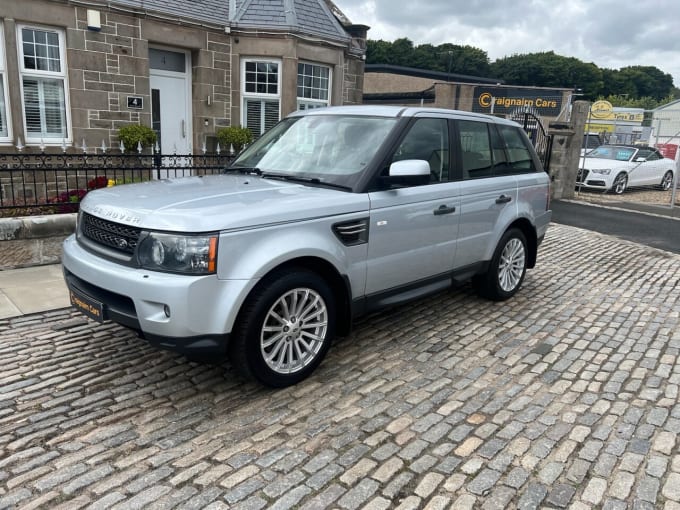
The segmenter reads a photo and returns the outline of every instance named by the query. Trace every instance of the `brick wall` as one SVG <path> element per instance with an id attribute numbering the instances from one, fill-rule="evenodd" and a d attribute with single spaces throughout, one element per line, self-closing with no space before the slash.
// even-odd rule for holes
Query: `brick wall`
<path id="1" fill-rule="evenodd" d="M 363 100 L 364 74 L 364 61 L 357 59 L 348 58 L 345 60 L 344 71 L 343 98 L 343 104 L 353 105 L 354 104 L 362 104 Z"/>
<path id="2" fill-rule="evenodd" d="M 388 73 L 367 72 L 364 78 L 364 93 L 368 94 L 373 93 L 417 92 L 425 90 L 431 87 L 436 81 L 431 79 Z"/>
<path id="3" fill-rule="evenodd" d="M 67 49 L 74 144 L 81 145 L 84 138 L 88 147 L 99 146 L 103 140 L 108 147 L 118 144 L 117 129 L 125 124 L 138 123 L 150 126 L 150 111 L 148 65 L 148 43 L 141 39 L 141 19 L 109 12 L 101 12 L 101 32 L 87 30 L 86 9 L 78 7 L 76 11 L 76 27 L 67 29 Z M 141 96 L 144 101 L 144 110 L 127 110 L 127 95 Z"/>
<path id="4" fill-rule="evenodd" d="M 113 12 L 101 11 L 101 32 L 87 30 L 86 8 L 77 8 L 77 28 L 68 30 L 67 38 L 74 139 L 78 145 L 84 137 L 90 146 L 101 144 L 103 139 L 109 147 L 118 145 L 117 130 L 125 124 L 136 123 L 151 126 L 151 102 L 149 92 L 149 66 L 148 53 L 150 45 L 169 46 L 191 51 L 193 143 L 194 151 L 200 151 L 207 136 L 212 136 L 219 127 L 230 125 L 230 92 L 231 74 L 230 63 L 231 41 L 228 35 L 203 28 L 171 25 Z M 127 108 L 127 95 L 142 96 L 144 108 L 138 111 Z"/>

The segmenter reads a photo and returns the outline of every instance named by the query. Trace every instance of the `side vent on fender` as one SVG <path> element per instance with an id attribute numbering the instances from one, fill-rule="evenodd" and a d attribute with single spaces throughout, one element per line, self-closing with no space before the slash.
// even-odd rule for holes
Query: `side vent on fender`
<path id="1" fill-rule="evenodd" d="M 368 218 L 362 218 L 336 224 L 332 228 L 333 232 L 342 243 L 347 246 L 352 246 L 366 243 L 368 240 L 369 225 Z"/>

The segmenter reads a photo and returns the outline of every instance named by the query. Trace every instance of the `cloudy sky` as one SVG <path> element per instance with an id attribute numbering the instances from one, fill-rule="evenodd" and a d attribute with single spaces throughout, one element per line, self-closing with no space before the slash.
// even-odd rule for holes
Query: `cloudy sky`
<path id="1" fill-rule="evenodd" d="M 333 0 L 353 23 L 370 25 L 369 39 L 391 41 L 406 36 L 416 45 L 426 43 L 437 45 L 447 42 L 460 45 L 469 45 L 486 51 L 491 61 L 510 55 L 548 51 L 587 62 L 594 62 L 598 67 L 614 69 L 632 65 L 652 65 L 673 76 L 675 86 L 680 88 L 680 3 L 676 0 L 568 0 L 559 2 L 552 0 Z"/>

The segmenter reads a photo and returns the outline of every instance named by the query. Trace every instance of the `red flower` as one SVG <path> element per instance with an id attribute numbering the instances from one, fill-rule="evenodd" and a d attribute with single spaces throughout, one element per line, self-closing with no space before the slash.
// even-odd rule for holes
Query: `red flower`
<path id="1" fill-rule="evenodd" d="M 88 181 L 87 185 L 87 189 L 89 190 L 107 187 L 108 183 L 108 178 L 105 176 L 98 176 Z"/>

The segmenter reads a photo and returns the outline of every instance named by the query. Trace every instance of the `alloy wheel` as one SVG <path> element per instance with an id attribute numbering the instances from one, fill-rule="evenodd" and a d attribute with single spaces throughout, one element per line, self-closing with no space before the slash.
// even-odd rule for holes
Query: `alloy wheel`
<path id="1" fill-rule="evenodd" d="M 268 367 L 275 372 L 281 374 L 290 374 L 300 371 L 314 361 L 322 348 L 327 335 L 328 319 L 328 311 L 327 306 L 321 295 L 312 289 L 306 288 L 295 288 L 282 295 L 271 307 L 267 313 L 261 330 L 260 341 L 260 348 L 263 359 Z"/>
<path id="2" fill-rule="evenodd" d="M 504 248 L 500 258 L 498 271 L 499 285 L 504 291 L 509 292 L 513 290 L 520 284 L 525 266 L 525 257 L 526 257 L 524 245 L 518 238 L 513 238 L 508 241 Z"/>
<path id="3" fill-rule="evenodd" d="M 673 180 L 673 175 L 670 171 L 665 174 L 661 184 L 662 189 L 665 191 L 669 190 L 671 188 Z"/>

